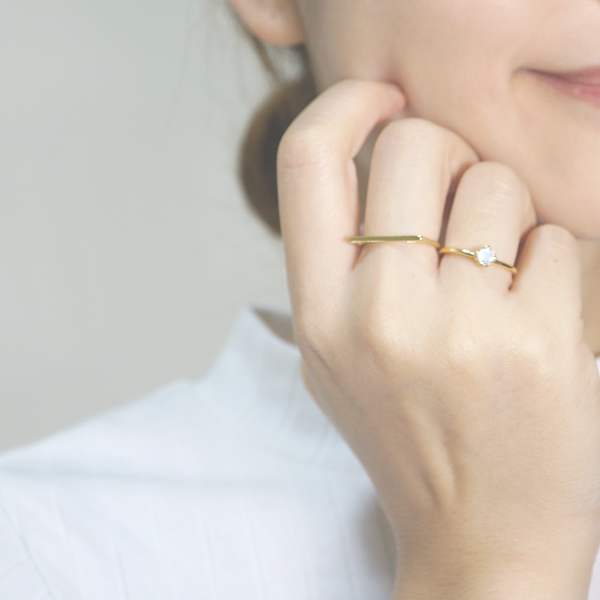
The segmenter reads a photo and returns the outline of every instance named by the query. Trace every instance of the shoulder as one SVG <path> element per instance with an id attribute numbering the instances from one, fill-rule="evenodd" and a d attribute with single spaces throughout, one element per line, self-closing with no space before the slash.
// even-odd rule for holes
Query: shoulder
<path id="1" fill-rule="evenodd" d="M 181 414 L 198 408 L 201 402 L 197 389 L 191 382 L 183 380 L 174 382 L 118 408 L 107 411 L 38 441 L 0 454 L 0 473 L 50 470 L 53 474 L 59 471 L 108 470 L 123 471 L 132 465 L 137 453 L 143 452 L 147 455 L 148 448 L 169 440 L 180 425 Z"/>
<path id="2" fill-rule="evenodd" d="M 73 576 L 65 565 L 71 565 L 69 544 L 73 543 L 76 530 L 70 523 L 86 524 L 85 513 L 92 516 L 96 510 L 96 523 L 101 514 L 97 509 L 106 503 L 107 495 L 98 494 L 99 481 L 115 480 L 140 468 L 150 471 L 153 457 L 149 452 L 151 438 L 165 446 L 174 427 L 177 413 L 193 403 L 197 395 L 192 384 L 180 380 L 117 409 L 111 410 L 34 443 L 3 453 L 0 457 L 0 597 L 21 600 L 62 597 L 53 595 L 53 589 L 70 589 L 69 584 L 62 581 Z M 62 566 L 65 574 L 53 575 L 56 566 Z M 144 457 L 146 465 L 140 465 L 140 457 Z"/>
<path id="3" fill-rule="evenodd" d="M 7 477 L 53 477 L 100 474 L 118 477 L 132 475 L 136 477 L 166 475 L 170 477 L 196 475 L 210 470 L 210 464 L 216 462 L 216 457 L 237 451 L 242 442 L 239 432 L 232 429 L 236 414 L 245 412 L 253 396 L 270 396 L 275 393 L 263 379 L 268 374 L 282 378 L 281 368 L 275 369 L 272 359 L 277 358 L 280 367 L 286 365 L 285 383 L 293 383 L 297 359 L 295 346 L 279 337 L 266 320 L 275 321 L 276 331 L 285 325 L 286 313 L 245 305 L 238 312 L 228 337 L 210 368 L 201 379 L 195 381 L 184 379 L 173 382 L 117 408 L 105 412 L 34 443 L 0 454 L 0 486 Z"/>

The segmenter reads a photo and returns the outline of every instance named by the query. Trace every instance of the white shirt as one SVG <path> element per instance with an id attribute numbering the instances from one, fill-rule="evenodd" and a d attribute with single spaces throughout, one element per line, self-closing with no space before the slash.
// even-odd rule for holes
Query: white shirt
<path id="1" fill-rule="evenodd" d="M 298 347 L 277 336 L 259 317 L 254 306 L 246 305 L 239 311 L 231 335 L 208 373 L 199 382 L 178 381 L 143 399 L 104 414 L 34 444 L 5 453 L 0 458 L 0 600 L 387 600 L 391 600 L 395 558 L 391 535 L 371 481 L 352 451 L 319 409 L 302 382 Z M 597 558 L 589 598 L 600 600 L 600 563 Z"/>

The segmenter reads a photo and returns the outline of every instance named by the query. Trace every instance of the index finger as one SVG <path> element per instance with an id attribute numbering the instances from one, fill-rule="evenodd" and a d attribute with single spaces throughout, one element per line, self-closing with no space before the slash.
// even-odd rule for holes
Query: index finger
<path id="1" fill-rule="evenodd" d="M 308 105 L 287 129 L 279 145 L 277 156 L 277 180 L 281 228 L 285 251 L 289 290 L 293 312 L 302 312 L 307 306 L 325 309 L 325 302 L 331 307 L 340 300 L 339 295 L 344 289 L 343 281 L 351 271 L 356 258 L 357 248 L 343 239 L 350 235 L 357 235 L 360 215 L 356 168 L 353 160 L 373 128 L 379 123 L 389 119 L 405 106 L 405 97 L 396 85 L 380 81 L 353 79 L 344 79 L 330 86 Z"/>

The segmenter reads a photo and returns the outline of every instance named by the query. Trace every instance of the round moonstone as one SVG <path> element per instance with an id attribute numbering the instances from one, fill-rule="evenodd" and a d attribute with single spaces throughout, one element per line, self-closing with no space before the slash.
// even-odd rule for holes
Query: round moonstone
<path id="1" fill-rule="evenodd" d="M 496 256 L 493 250 L 488 246 L 484 246 L 476 252 L 476 259 L 478 263 L 482 266 L 488 266 L 496 261 Z"/>

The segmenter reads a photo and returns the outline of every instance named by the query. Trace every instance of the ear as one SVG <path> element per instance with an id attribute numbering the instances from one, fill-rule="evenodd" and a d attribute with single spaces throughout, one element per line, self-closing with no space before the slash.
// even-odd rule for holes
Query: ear
<path id="1" fill-rule="evenodd" d="M 299 9 L 297 5 L 298 0 L 228 0 L 246 26 L 256 37 L 265 42 L 279 46 L 289 46 L 298 44 L 305 41 L 304 27 Z"/>

